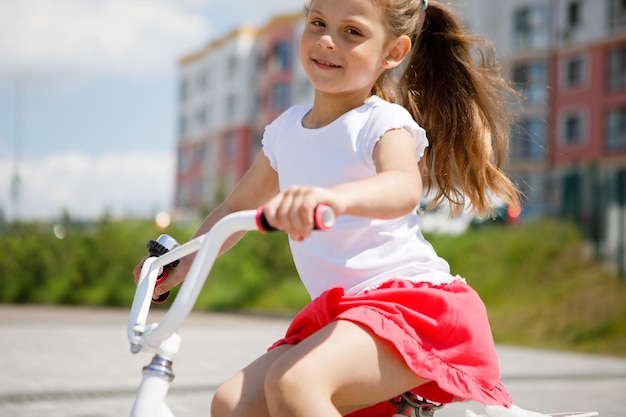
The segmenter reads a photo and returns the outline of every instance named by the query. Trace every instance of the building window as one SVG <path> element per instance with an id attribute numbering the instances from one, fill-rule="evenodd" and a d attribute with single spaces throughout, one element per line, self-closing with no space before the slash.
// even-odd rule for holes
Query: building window
<path id="1" fill-rule="evenodd" d="M 608 84 L 609 90 L 617 90 L 626 87 L 626 45 L 621 47 L 612 49 L 609 53 Z"/>
<path id="2" fill-rule="evenodd" d="M 582 115 L 579 113 L 570 113 L 565 116 L 563 124 L 563 143 L 567 145 L 571 145 L 578 144 L 583 142 L 584 121 Z"/>
<path id="3" fill-rule="evenodd" d="M 207 122 L 208 113 L 206 104 L 201 106 L 196 111 L 195 118 L 195 122 L 198 128 L 202 129 L 206 126 Z"/>
<path id="4" fill-rule="evenodd" d="M 181 183 L 177 184 L 177 193 L 176 191 L 177 197 L 177 207 L 186 208 L 191 208 L 190 205 L 190 201 L 189 194 L 190 196 L 189 187 L 185 184 Z"/>
<path id="5" fill-rule="evenodd" d="M 203 91 L 207 88 L 208 84 L 208 76 L 206 72 L 204 71 L 200 71 L 197 76 L 196 81 L 198 91 Z"/>
<path id="6" fill-rule="evenodd" d="M 550 31 L 550 21 L 548 9 L 546 5 L 538 4 L 518 9 L 514 14 L 514 49 L 538 49 L 549 47 Z"/>
<path id="7" fill-rule="evenodd" d="M 610 0 L 609 5 L 609 27 L 612 31 L 616 31 L 623 30 L 626 26 L 626 0 Z"/>
<path id="8" fill-rule="evenodd" d="M 234 94 L 230 94 L 227 98 L 226 109 L 226 117 L 229 121 L 234 119 L 235 117 L 237 104 L 237 100 L 235 95 Z"/>
<path id="9" fill-rule="evenodd" d="M 179 135 L 180 137 L 184 137 L 188 132 L 188 125 L 187 118 L 185 115 L 181 115 L 179 119 L 179 127 L 178 125 L 179 131 Z"/>
<path id="10" fill-rule="evenodd" d="M 545 174 L 540 173 L 520 172 L 514 179 L 520 191 L 524 197 L 524 202 L 522 215 L 527 218 L 529 218 L 544 215 L 549 211 L 546 202 L 546 189 L 547 187 Z"/>
<path id="11" fill-rule="evenodd" d="M 567 87 L 575 87 L 583 85 L 585 80 L 585 59 L 581 56 L 578 56 L 567 59 L 565 62 L 565 74 L 564 79 Z"/>
<path id="12" fill-rule="evenodd" d="M 187 80 L 184 79 L 180 81 L 179 88 L 179 98 L 181 103 L 183 103 L 188 99 L 189 95 L 189 84 Z"/>
<path id="13" fill-rule="evenodd" d="M 201 166 L 203 163 L 205 155 L 206 148 L 203 144 L 199 144 L 194 151 L 194 157 L 193 155 L 194 160 L 194 164 L 197 166 Z"/>
<path id="14" fill-rule="evenodd" d="M 232 80 L 236 79 L 239 63 L 237 57 L 238 56 L 232 55 L 228 58 L 227 63 L 227 70 L 225 75 L 226 75 L 227 80 Z"/>
<path id="15" fill-rule="evenodd" d="M 229 160 L 236 156 L 237 152 L 237 147 L 238 135 L 235 133 L 231 132 L 226 134 L 224 140 L 224 148 L 223 157 L 227 160 Z"/>
<path id="16" fill-rule="evenodd" d="M 528 118 L 520 121 L 512 127 L 510 159 L 514 161 L 533 160 L 543 160 L 546 156 L 546 145 L 547 127 L 545 121 L 538 118 Z"/>
<path id="17" fill-rule="evenodd" d="M 569 29 L 573 29 L 579 26 L 582 20 L 582 16 L 581 12 L 582 6 L 580 1 L 573 1 L 568 4 L 567 10 L 567 26 Z"/>
<path id="18" fill-rule="evenodd" d="M 284 41 L 286 42 L 280 42 L 274 45 L 272 55 L 272 69 L 278 71 L 286 71 L 292 69 L 292 50 L 290 42 Z"/>
<path id="19" fill-rule="evenodd" d="M 278 83 L 274 85 L 272 92 L 272 108 L 275 110 L 282 110 L 287 108 L 291 103 L 291 93 L 290 84 L 284 83 Z"/>
<path id="20" fill-rule="evenodd" d="M 261 52 L 257 51 L 255 54 L 255 60 L 254 58 L 255 68 L 256 72 L 259 73 L 261 72 L 263 68 L 264 62 L 263 54 Z"/>
<path id="21" fill-rule="evenodd" d="M 200 200 L 202 196 L 202 185 L 203 187 L 202 180 L 199 178 L 195 179 L 194 179 L 192 187 L 192 196 L 193 200 Z"/>
<path id="22" fill-rule="evenodd" d="M 547 83 L 547 67 L 546 62 L 538 61 L 518 65 L 513 68 L 512 81 L 515 86 L 516 90 L 526 98 L 530 104 L 546 104 L 548 94 Z"/>
<path id="23" fill-rule="evenodd" d="M 185 173 L 189 171 L 191 167 L 192 164 L 190 158 L 186 149 L 179 149 L 178 156 L 178 172 L 181 173 Z"/>
<path id="24" fill-rule="evenodd" d="M 607 151 L 626 150 L 626 108 L 621 108 L 619 109 L 613 109 L 608 112 L 607 119 L 607 126 L 606 149 Z"/>
<path id="25" fill-rule="evenodd" d="M 213 123 L 214 114 L 213 116 L 214 109 L 212 105 L 208 104 L 204 106 L 205 110 L 205 127 L 210 128 L 212 123 Z"/>

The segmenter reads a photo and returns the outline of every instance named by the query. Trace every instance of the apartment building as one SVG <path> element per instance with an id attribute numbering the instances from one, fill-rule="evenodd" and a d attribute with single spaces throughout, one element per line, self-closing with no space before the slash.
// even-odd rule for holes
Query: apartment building
<path id="1" fill-rule="evenodd" d="M 506 162 L 506 170 L 520 187 L 525 197 L 522 215 L 525 219 L 549 214 L 555 210 L 551 199 L 550 165 L 548 139 L 550 116 L 550 64 L 553 48 L 551 12 L 555 5 L 555 0 L 457 0 L 452 3 L 463 18 L 470 32 L 483 36 L 492 41 L 505 74 L 521 96 L 521 100 L 515 99 L 511 101 L 509 112 L 513 120 L 511 144 L 509 158 Z"/>
<path id="2" fill-rule="evenodd" d="M 605 220 L 604 206 L 611 207 L 619 200 L 626 162 L 626 3 L 622 0 L 452 0 L 451 4 L 462 16 L 471 32 L 485 36 L 493 41 L 505 72 L 524 99 L 519 103 L 511 105 L 510 112 L 513 119 L 511 152 L 505 169 L 520 185 L 526 196 L 522 216 L 567 215 L 588 226 L 588 233 L 602 235 L 611 228 Z M 295 103 L 312 102 L 312 90 L 299 64 L 297 45 L 304 18 L 299 13 L 274 17 L 264 28 L 241 28 L 209 44 L 206 48 L 180 60 L 180 85 L 178 161 L 176 208 L 194 210 L 214 204 L 241 176 L 258 150 L 264 126 L 287 107 Z"/>
<path id="3" fill-rule="evenodd" d="M 527 197 L 523 215 L 529 217 L 540 215 L 558 215 L 571 218 L 580 224 L 585 235 L 596 243 L 597 252 L 611 258 L 624 258 L 624 197 L 626 189 L 626 4 L 623 0 L 459 0 L 454 3 L 462 12 L 470 28 L 493 39 L 498 51 L 500 60 L 506 64 L 510 79 L 524 98 L 522 105 L 511 107 L 514 120 L 511 153 L 506 170 L 517 179 Z"/>
<path id="4" fill-rule="evenodd" d="M 596 251 L 606 258 L 619 260 L 621 273 L 626 273 L 624 268 L 626 188 L 626 2 L 619 0 L 561 0 L 555 11 L 555 47 L 551 65 L 552 90 L 550 145 L 550 163 L 559 195 L 558 206 L 561 214 L 577 221 L 587 236 L 596 243 Z"/>
<path id="5" fill-rule="evenodd" d="M 202 50 L 183 58 L 180 63 L 178 119 L 177 169 L 175 206 L 177 210 L 199 210 L 211 204 L 214 197 L 231 187 L 238 178 L 237 173 L 244 171 L 250 163 L 251 119 L 258 109 L 258 94 L 257 81 L 258 75 L 257 42 L 259 31 L 254 28 L 242 27 L 209 44 Z"/>
<path id="6" fill-rule="evenodd" d="M 259 150 L 264 127 L 279 114 L 292 104 L 311 102 L 313 90 L 299 64 L 298 51 L 299 36 L 303 22 L 302 13 L 274 17 L 264 28 L 241 27 L 210 43 L 201 50 L 182 58 L 180 64 L 178 119 L 177 166 L 175 210 L 179 216 L 204 211 L 218 203 L 244 174 Z"/>

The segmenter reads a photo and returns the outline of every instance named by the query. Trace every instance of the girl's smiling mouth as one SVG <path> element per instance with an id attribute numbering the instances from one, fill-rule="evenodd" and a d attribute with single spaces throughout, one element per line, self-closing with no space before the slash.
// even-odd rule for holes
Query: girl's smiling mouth
<path id="1" fill-rule="evenodd" d="M 333 69 L 334 68 L 343 68 L 340 66 L 324 60 L 318 59 L 313 58 L 312 61 L 317 65 L 321 67 L 329 68 Z"/>

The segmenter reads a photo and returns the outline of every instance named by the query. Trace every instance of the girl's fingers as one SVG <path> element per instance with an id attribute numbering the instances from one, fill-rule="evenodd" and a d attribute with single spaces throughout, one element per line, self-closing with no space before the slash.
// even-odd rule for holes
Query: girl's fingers
<path id="1" fill-rule="evenodd" d="M 143 258 L 139 263 L 133 270 L 134 281 L 136 285 L 138 282 L 139 278 L 142 267 L 145 261 L 148 257 L 147 256 Z"/>
<path id="2" fill-rule="evenodd" d="M 321 189 L 314 187 L 302 187 L 294 186 L 280 193 L 270 200 L 264 207 L 264 211 L 267 219 L 270 224 L 280 230 L 288 234 L 294 240 L 301 241 L 310 236 L 314 226 L 314 210 L 317 205 L 323 202 Z"/>

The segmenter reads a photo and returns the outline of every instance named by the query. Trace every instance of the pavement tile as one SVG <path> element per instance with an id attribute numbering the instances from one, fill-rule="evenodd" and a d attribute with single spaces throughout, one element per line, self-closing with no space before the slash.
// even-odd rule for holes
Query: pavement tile
<path id="1" fill-rule="evenodd" d="M 108 417 L 128 415 L 141 377 L 141 368 L 151 360 L 148 354 L 131 355 L 126 337 L 127 310 L 119 309 L 103 309 L 0 305 L 0 329 L 2 352 L 0 356 L 0 417 Z M 544 412 L 595 410 L 603 417 L 626 417 L 626 359 L 602 356 L 528 349 L 510 346 L 498 346 L 502 378 L 517 405 L 526 409 Z M 230 375 L 264 352 L 275 340 L 281 337 L 288 324 L 288 319 L 237 315 L 192 313 L 181 331 L 182 345 L 174 364 L 175 378 L 167 401 L 177 417 L 208 416 L 211 397 L 215 388 Z M 463 417 L 466 409 L 484 413 L 483 405 L 469 402 L 448 405 L 436 413 L 437 417 Z M 163 312 L 157 312 L 152 320 L 158 320 Z"/>

